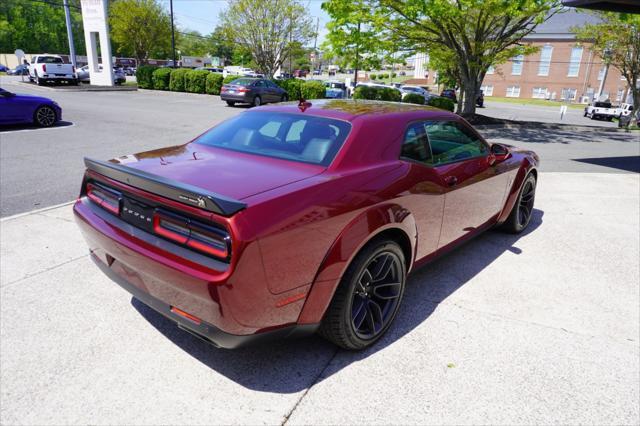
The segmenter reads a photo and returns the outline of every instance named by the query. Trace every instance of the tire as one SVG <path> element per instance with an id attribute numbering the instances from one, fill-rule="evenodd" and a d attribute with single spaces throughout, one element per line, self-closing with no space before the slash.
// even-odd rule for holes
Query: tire
<path id="1" fill-rule="evenodd" d="M 262 103 L 261 97 L 260 96 L 256 96 L 253 100 L 252 106 L 257 107 L 261 105 Z"/>
<path id="2" fill-rule="evenodd" d="M 394 319 L 400 306 L 406 283 L 406 264 L 403 252 L 396 242 L 386 239 L 374 240 L 363 248 L 352 261 L 339 284 L 321 323 L 319 332 L 324 338 L 345 349 L 358 350 L 371 346 L 387 331 Z"/>
<path id="3" fill-rule="evenodd" d="M 587 111 L 584 111 L 583 117 L 587 117 Z"/>
<path id="4" fill-rule="evenodd" d="M 231 107 L 235 106 L 235 102 L 233 101 L 226 101 L 227 105 Z"/>
<path id="5" fill-rule="evenodd" d="M 45 83 L 44 82 L 40 80 L 37 73 L 35 75 L 35 81 L 37 85 L 41 86 Z"/>
<path id="6" fill-rule="evenodd" d="M 537 180 L 531 172 L 525 180 L 515 203 L 509 216 L 502 226 L 502 230 L 509 233 L 517 234 L 522 232 L 528 225 L 531 219 L 534 205 Z"/>
<path id="7" fill-rule="evenodd" d="M 288 95 L 287 94 L 283 94 L 281 98 L 281 102 L 286 102 L 290 99 L 288 99 Z"/>
<path id="8" fill-rule="evenodd" d="M 53 125 L 57 120 L 57 118 L 55 110 L 49 106 L 43 105 L 36 110 L 34 114 L 34 123 L 41 127 L 49 127 Z"/>

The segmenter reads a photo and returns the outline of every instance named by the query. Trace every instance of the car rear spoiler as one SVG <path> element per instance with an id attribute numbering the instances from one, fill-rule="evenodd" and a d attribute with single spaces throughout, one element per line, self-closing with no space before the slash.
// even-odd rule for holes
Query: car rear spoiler
<path id="1" fill-rule="evenodd" d="M 163 177 L 115 163 L 86 158 L 84 160 L 87 169 L 112 179 L 169 199 L 200 208 L 204 210 L 225 216 L 231 216 L 244 209 L 246 205 L 240 201 L 216 194 L 201 188 L 167 179 Z"/>

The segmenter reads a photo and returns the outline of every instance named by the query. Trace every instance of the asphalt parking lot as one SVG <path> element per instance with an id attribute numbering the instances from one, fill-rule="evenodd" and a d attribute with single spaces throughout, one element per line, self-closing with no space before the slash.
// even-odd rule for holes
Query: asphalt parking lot
<path id="1" fill-rule="evenodd" d="M 542 128 L 483 130 L 488 139 L 537 150 L 543 161 L 531 227 L 520 237 L 490 231 L 446 257 L 411 275 L 399 316 L 387 335 L 371 349 L 358 353 L 339 350 L 318 337 L 280 342 L 234 351 L 217 350 L 186 333 L 141 304 L 101 274 L 91 262 L 68 205 L 42 209 L 77 197 L 85 155 L 104 159 L 128 153 L 185 142 L 217 122 L 244 109 L 226 107 L 217 97 L 159 92 L 57 92 L 2 79 L 5 89 L 40 94 L 56 99 L 64 109 L 66 124 L 55 129 L 0 129 L 0 393 L 0 424 L 9 424 L 517 424 L 640 424 L 640 175 L 640 135 L 636 133 Z"/>

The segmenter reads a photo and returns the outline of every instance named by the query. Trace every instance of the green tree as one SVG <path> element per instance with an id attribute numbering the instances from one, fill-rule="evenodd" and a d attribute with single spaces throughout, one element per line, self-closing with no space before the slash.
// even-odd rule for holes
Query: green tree
<path id="1" fill-rule="evenodd" d="M 54 2 L 48 3 L 19 0 L 1 0 L 0 5 L 0 52 L 14 52 L 17 48 L 29 53 L 48 53 L 69 54 L 69 48 L 66 29 L 65 14 L 61 2 Z M 72 28 L 76 53 L 80 55 L 85 53 L 84 35 L 80 10 L 79 0 L 69 0 Z"/>
<path id="2" fill-rule="evenodd" d="M 278 70 L 289 53 L 294 41 L 304 43 L 310 39 L 313 31 L 311 22 L 306 8 L 295 0 L 230 0 L 228 8 L 221 16 L 224 30 L 234 42 L 249 50 L 257 66 L 258 70 L 270 77 Z"/>
<path id="3" fill-rule="evenodd" d="M 596 24 L 588 24 L 582 27 L 572 29 L 580 40 L 593 43 L 591 49 L 607 63 L 619 69 L 626 80 L 632 92 L 633 102 L 636 110 L 635 119 L 638 120 L 638 112 L 640 105 L 640 88 L 638 84 L 640 77 L 640 15 L 621 14 L 610 12 L 598 12 L 597 15 L 601 18 L 601 22 Z"/>
<path id="4" fill-rule="evenodd" d="M 210 39 L 211 47 L 210 54 L 214 57 L 218 57 L 221 61 L 221 65 L 230 65 L 233 59 L 236 45 L 227 35 L 222 27 L 218 26 L 215 29 L 209 37 Z"/>
<path id="5" fill-rule="evenodd" d="M 517 55 L 532 53 L 536 49 L 522 43 L 522 39 L 533 31 L 537 25 L 559 10 L 560 0 L 357 0 L 362 6 L 360 16 L 377 31 L 380 46 L 395 36 L 399 50 L 429 51 L 429 56 L 442 66 L 448 62 L 453 75 L 460 83 L 461 96 L 458 111 L 465 114 L 475 113 L 475 99 L 489 66 L 499 64 Z M 331 0 L 332 2 L 354 4 L 348 0 Z"/>
<path id="6" fill-rule="evenodd" d="M 355 68 L 354 78 L 357 82 L 359 69 L 379 69 L 381 65 L 381 56 L 385 49 L 386 30 L 381 31 L 380 25 L 376 25 L 376 15 L 372 12 L 371 7 L 375 7 L 375 1 L 369 0 L 330 0 L 322 4 L 322 9 L 326 11 L 331 18 L 327 25 L 329 32 L 322 47 L 327 57 L 337 59 L 337 64 L 343 68 Z"/>
<path id="7" fill-rule="evenodd" d="M 197 31 L 183 31 L 178 34 L 180 35 L 176 42 L 176 49 L 180 51 L 181 55 L 192 56 L 197 56 L 201 57 L 209 54 L 212 49 L 212 41 L 210 37 L 204 36 Z"/>
<path id="8" fill-rule="evenodd" d="M 111 37 L 116 43 L 118 53 L 135 57 L 140 64 L 145 62 L 151 57 L 169 57 L 171 52 L 171 26 L 169 16 L 157 0 L 118 0 L 111 3 L 110 14 Z"/>

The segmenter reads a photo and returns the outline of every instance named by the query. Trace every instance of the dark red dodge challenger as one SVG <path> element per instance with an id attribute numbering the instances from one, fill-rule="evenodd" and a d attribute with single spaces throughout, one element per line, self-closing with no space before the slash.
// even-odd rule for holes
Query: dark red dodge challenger
<path id="1" fill-rule="evenodd" d="M 406 104 L 360 101 L 334 100 L 283 104 L 252 109 L 222 123 L 186 144 L 103 161 L 85 159 L 87 170 L 74 211 L 96 264 L 110 277 L 144 303 L 177 323 L 181 328 L 220 347 L 233 348 L 270 337 L 291 337 L 317 331 L 340 347 L 359 350 L 374 343 L 388 329 L 399 309 L 408 273 L 488 228 L 499 225 L 508 232 L 521 232 L 529 223 L 533 207 L 539 159 L 535 153 L 499 144 L 489 144 L 462 118 L 441 110 Z"/>

